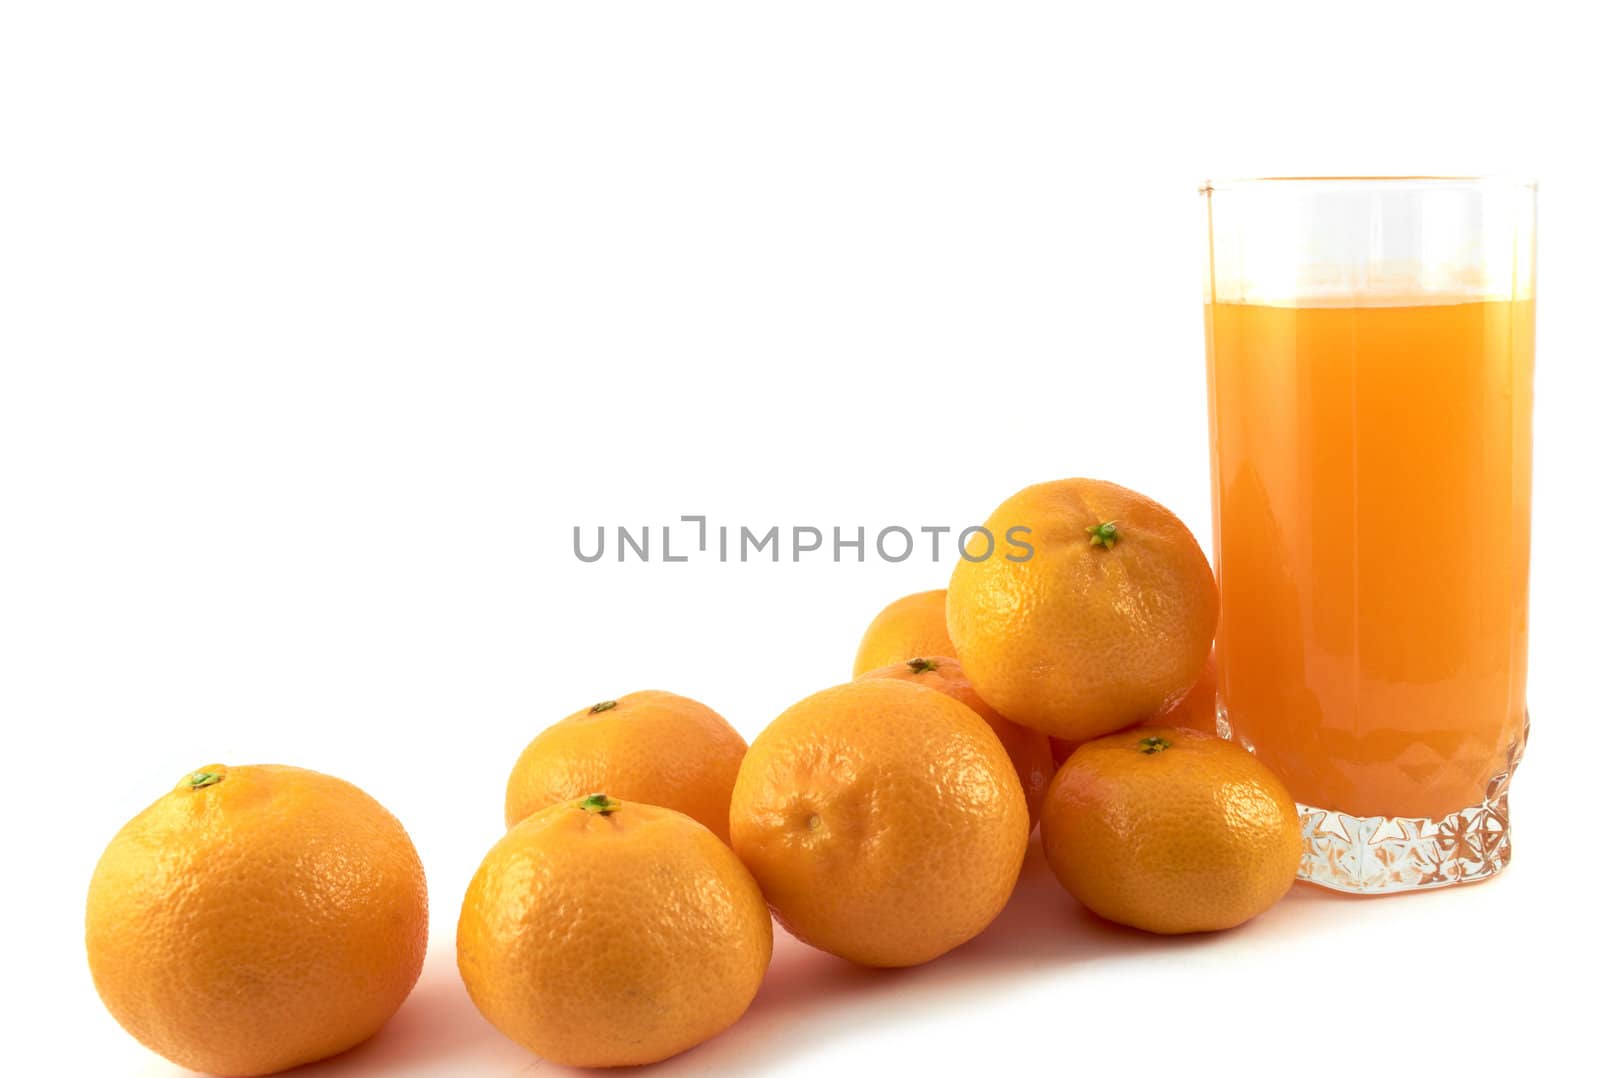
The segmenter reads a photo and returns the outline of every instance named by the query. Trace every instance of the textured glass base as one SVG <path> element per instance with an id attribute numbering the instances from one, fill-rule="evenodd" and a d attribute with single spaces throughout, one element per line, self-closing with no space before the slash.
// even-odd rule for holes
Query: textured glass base
<path id="1" fill-rule="evenodd" d="M 1473 882 L 1494 876 L 1509 863 L 1511 852 L 1508 805 L 1510 779 L 1520 759 L 1527 734 L 1527 724 L 1507 750 L 1505 769 L 1490 779 L 1483 801 L 1442 818 L 1360 817 L 1299 803 L 1304 847 L 1298 878 L 1335 890 L 1361 894 L 1384 894 Z M 1220 705 L 1217 723 L 1219 736 L 1234 738 L 1251 751 L 1255 751 L 1246 738 L 1235 736 Z"/>
<path id="2" fill-rule="evenodd" d="M 1299 805 L 1304 845 L 1299 878 L 1332 889 L 1354 893 L 1387 893 L 1472 882 L 1493 876 L 1508 864 L 1511 853 L 1507 803 L 1510 772 L 1494 777 L 1486 801 L 1441 819 L 1419 818 L 1357 817 L 1304 805 Z"/>

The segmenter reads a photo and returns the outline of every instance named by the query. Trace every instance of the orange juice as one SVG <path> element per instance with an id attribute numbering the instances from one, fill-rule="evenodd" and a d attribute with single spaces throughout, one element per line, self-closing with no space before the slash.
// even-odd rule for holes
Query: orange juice
<path id="1" fill-rule="evenodd" d="M 1443 818 L 1484 801 L 1489 782 L 1505 770 L 1524 733 L 1534 300 L 1460 300 L 1431 296 L 1291 306 L 1211 301 L 1206 308 L 1211 410 L 1214 534 L 1221 599 L 1218 650 L 1219 702 L 1235 735 L 1249 742 L 1303 804 L 1358 816 Z"/>

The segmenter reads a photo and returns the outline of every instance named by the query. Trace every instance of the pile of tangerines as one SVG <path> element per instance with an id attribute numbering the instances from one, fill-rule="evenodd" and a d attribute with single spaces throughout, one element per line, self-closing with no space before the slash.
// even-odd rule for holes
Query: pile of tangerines
<path id="1" fill-rule="evenodd" d="M 590 705 L 539 733 L 512 767 L 506 798 L 507 833 L 488 853 L 466 892 L 456 934 L 459 972 L 476 1006 L 501 1032 L 550 1060 L 584 1067 L 660 1061 L 716 1035 L 744 1014 L 772 956 L 771 912 L 798 939 L 856 963 L 894 967 L 929 962 L 983 932 L 1010 898 L 1035 823 L 1051 870 L 1081 903 L 1109 920 L 1164 934 L 1228 929 L 1267 909 L 1290 889 L 1302 853 L 1295 804 L 1281 783 L 1244 749 L 1212 735 L 1217 588 L 1203 553 L 1183 523 L 1155 501 L 1105 481 L 1065 480 L 1027 488 L 1001 505 L 987 522 L 992 533 L 1028 526 L 1033 557 L 959 561 L 948 588 L 892 602 L 866 629 L 851 681 L 808 696 L 776 718 L 750 745 L 707 705 L 663 691 L 642 691 Z M 340 1052 L 373 1035 L 401 1004 L 419 976 L 427 938 L 427 898 L 420 861 L 401 824 L 352 784 L 297 767 L 213 765 L 192 773 L 122 829 L 102 856 L 91 885 L 86 926 L 90 969 L 107 1008 L 137 1039 L 178 1064 L 226 1076 L 270 1073 Z"/>

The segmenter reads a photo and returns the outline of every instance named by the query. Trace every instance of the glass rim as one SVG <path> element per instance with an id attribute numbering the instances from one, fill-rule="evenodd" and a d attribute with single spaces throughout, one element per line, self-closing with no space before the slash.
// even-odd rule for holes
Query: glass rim
<path id="1" fill-rule="evenodd" d="M 1309 176 L 1272 176 L 1207 179 L 1201 182 L 1197 192 L 1203 195 L 1232 190 L 1259 190 L 1271 187 L 1297 186 L 1335 188 L 1343 187 L 1381 189 L 1386 188 L 1440 189 L 1474 188 L 1478 189 L 1519 188 L 1536 191 L 1539 183 L 1533 178 L 1497 175 L 1477 175 Z"/>

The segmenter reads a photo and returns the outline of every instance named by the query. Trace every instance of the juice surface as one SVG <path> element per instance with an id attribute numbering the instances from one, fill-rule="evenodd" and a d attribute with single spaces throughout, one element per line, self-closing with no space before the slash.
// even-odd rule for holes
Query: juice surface
<path id="1" fill-rule="evenodd" d="M 1236 735 L 1248 740 L 1303 804 L 1362 816 L 1441 817 L 1479 802 L 1524 731 L 1533 349 L 1533 300 L 1293 307 L 1214 302 L 1206 307 L 1211 407 L 1214 536 L 1221 600 L 1218 648 L 1219 696 Z"/>

